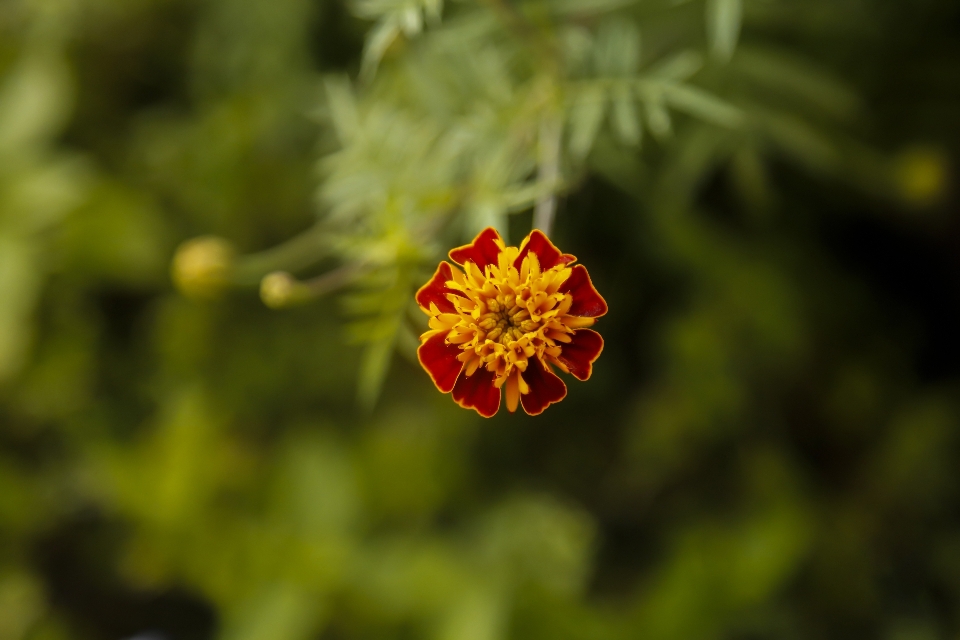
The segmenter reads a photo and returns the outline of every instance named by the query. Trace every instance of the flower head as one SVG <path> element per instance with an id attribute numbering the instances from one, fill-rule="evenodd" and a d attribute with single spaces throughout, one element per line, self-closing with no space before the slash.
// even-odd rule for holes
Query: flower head
<path id="1" fill-rule="evenodd" d="M 566 396 L 566 385 L 553 371 L 553 366 L 581 380 L 587 380 L 604 344 L 599 334 L 587 328 L 608 311 L 606 302 L 593 287 L 585 266 L 570 266 L 577 258 L 559 251 L 542 232 L 535 230 L 517 247 L 507 247 L 495 229 L 487 228 L 470 244 L 450 251 L 450 258 L 461 268 L 442 261 L 433 277 L 415 296 L 420 307 L 429 317 L 430 330 L 422 335 L 417 357 L 442 393 L 452 392 L 454 400 L 464 408 L 472 408 L 485 417 L 496 415 L 505 389 L 508 410 L 514 412 L 520 403 L 528 414 L 537 415 Z"/>

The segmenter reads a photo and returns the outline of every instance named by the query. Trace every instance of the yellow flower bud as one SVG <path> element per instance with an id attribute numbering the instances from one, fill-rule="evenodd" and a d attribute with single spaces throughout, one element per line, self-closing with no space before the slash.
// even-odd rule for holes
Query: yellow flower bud
<path id="1" fill-rule="evenodd" d="M 278 271 L 269 274 L 262 279 L 260 287 L 260 295 L 261 299 L 266 306 L 275 309 L 284 307 L 292 302 L 297 284 L 295 280 L 289 273 Z"/>
<path id="2" fill-rule="evenodd" d="M 210 299 L 218 297 L 229 285 L 229 278 L 234 265 L 235 251 L 229 242 L 221 238 L 208 236 L 190 239 L 179 246 L 172 261 L 171 271 L 172 279 L 179 290 L 188 297 L 200 299 Z"/>
<path id="3" fill-rule="evenodd" d="M 895 179 L 901 195 L 907 202 L 921 207 L 936 204 L 945 196 L 949 186 L 949 162 L 945 154 L 936 148 L 926 147 L 916 147 L 902 152 L 895 162 Z"/>

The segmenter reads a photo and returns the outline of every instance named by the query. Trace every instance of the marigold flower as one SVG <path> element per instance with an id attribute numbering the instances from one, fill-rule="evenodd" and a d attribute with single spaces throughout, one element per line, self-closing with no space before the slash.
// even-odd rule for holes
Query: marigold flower
<path id="1" fill-rule="evenodd" d="M 449 256 L 460 268 L 442 261 L 432 279 L 416 293 L 416 301 L 429 318 L 429 330 L 421 336 L 418 359 L 442 393 L 451 393 L 461 407 L 474 409 L 484 418 L 497 414 L 504 388 L 508 410 L 514 412 L 520 403 L 528 415 L 537 415 L 566 396 L 566 385 L 552 370 L 553 365 L 580 380 L 587 380 L 604 345 L 600 335 L 588 328 L 607 312 L 607 304 L 593 286 L 585 266 L 570 266 L 577 258 L 559 251 L 541 231 L 535 230 L 517 247 L 508 247 L 494 228 L 484 229 L 471 244 L 450 251 Z"/>

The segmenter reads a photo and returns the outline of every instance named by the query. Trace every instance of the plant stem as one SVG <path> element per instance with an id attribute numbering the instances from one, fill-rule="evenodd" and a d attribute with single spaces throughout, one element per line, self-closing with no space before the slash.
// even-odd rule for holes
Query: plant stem
<path id="1" fill-rule="evenodd" d="M 559 171 L 562 129 L 562 125 L 560 119 L 554 115 L 545 119 L 541 124 L 539 134 L 539 160 L 538 181 L 545 191 L 536 204 L 533 223 L 533 227 L 540 230 L 549 237 L 552 231 L 552 226 L 556 210 L 556 191 L 559 180 Z"/>
<path id="2" fill-rule="evenodd" d="M 318 297 L 339 289 L 348 284 L 355 278 L 369 269 L 371 265 L 364 261 L 356 261 L 342 266 L 314 278 L 301 282 L 309 291 L 311 297 Z"/>
<path id="3" fill-rule="evenodd" d="M 279 245 L 260 252 L 239 257 L 232 280 L 235 284 L 243 286 L 255 285 L 259 283 L 262 277 L 271 272 L 279 270 L 295 272 L 318 262 L 330 253 L 331 245 L 329 234 L 320 224 L 309 229 Z"/>
<path id="4" fill-rule="evenodd" d="M 554 44 L 545 38 L 542 31 L 506 0 L 484 0 L 484 2 L 510 30 L 514 32 L 522 46 L 527 46 L 546 68 L 555 72 L 559 57 L 559 53 Z"/>

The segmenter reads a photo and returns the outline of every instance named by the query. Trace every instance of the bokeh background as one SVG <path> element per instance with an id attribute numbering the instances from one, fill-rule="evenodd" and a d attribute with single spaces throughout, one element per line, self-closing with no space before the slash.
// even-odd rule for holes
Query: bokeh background
<path id="1" fill-rule="evenodd" d="M 642 0 L 465 0 L 444 5 L 427 0 L 1 0 L 0 5 L 0 640 L 224 639 L 649 640 L 849 638 L 920 640 L 960 637 L 960 227 L 955 160 L 960 149 L 960 6 L 953 0 Z M 504 412 L 487 422 L 438 393 L 411 356 L 424 320 L 409 303 L 446 251 L 492 223 L 517 242 L 530 230 L 533 206 L 553 198 L 558 208 L 552 238 L 586 265 L 612 310 L 598 325 L 607 345 L 590 382 L 569 381 L 569 397 L 536 419 Z M 275 269 L 296 274 L 263 294 L 257 283 Z"/>

